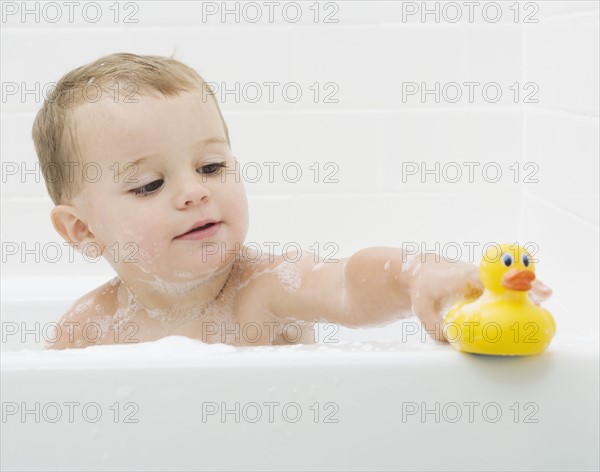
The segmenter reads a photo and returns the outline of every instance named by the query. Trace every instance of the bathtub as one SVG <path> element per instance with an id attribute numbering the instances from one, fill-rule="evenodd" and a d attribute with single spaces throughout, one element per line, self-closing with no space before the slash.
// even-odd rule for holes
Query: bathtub
<path id="1" fill-rule="evenodd" d="M 18 277 L 3 280 L 1 385 L 2 403 L 2 470 L 490 470 L 598 470 L 598 334 L 575 320 L 583 307 L 565 306 L 557 295 L 545 304 L 557 319 L 558 333 L 545 354 L 536 357 L 502 358 L 462 354 L 423 335 L 414 317 L 370 330 L 339 329 L 334 334 L 328 325 L 320 325 L 319 343 L 312 345 L 237 348 L 225 345 L 209 345 L 176 335 L 155 342 L 57 351 L 43 351 L 44 326 L 56 320 L 77 295 L 101 282 L 93 278 L 28 278 L 28 286 Z"/>

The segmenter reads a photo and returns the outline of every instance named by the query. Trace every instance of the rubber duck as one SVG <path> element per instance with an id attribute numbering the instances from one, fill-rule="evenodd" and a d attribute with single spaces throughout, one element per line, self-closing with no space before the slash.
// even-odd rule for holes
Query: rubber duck
<path id="1" fill-rule="evenodd" d="M 528 297 L 528 292 L 535 277 L 535 266 L 532 255 L 524 248 L 516 244 L 496 244 L 487 247 L 482 257 L 480 265 L 480 276 L 485 288 L 483 293 L 477 298 L 468 298 L 452 306 L 444 318 L 444 332 L 451 345 L 457 350 L 471 353 L 489 355 L 515 356 L 534 355 L 542 353 L 550 343 L 556 331 L 555 321 L 550 313 L 540 306 L 536 306 Z"/>

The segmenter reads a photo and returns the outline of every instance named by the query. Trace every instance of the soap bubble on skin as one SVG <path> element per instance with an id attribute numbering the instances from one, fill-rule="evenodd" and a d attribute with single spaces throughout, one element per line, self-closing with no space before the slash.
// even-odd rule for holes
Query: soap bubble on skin
<path id="1" fill-rule="evenodd" d="M 294 263 L 284 262 L 276 267 L 274 271 L 277 275 L 279 281 L 282 286 L 287 292 L 292 293 L 296 292 L 301 286 L 301 275 Z"/>
<path id="2" fill-rule="evenodd" d="M 229 276 L 221 290 L 205 304 L 197 302 L 190 303 L 183 306 L 174 306 L 167 309 L 149 309 L 142 306 L 136 299 L 132 291 L 124 284 L 120 296 L 122 308 L 118 310 L 115 316 L 117 322 L 122 325 L 131 320 L 139 310 L 146 313 L 149 318 L 159 321 L 164 329 L 176 329 L 188 321 L 200 319 L 204 321 L 227 324 L 230 333 L 234 328 L 233 309 L 237 291 L 233 291 L 239 284 L 239 276 L 240 272 L 233 262 L 223 267 L 214 269 L 197 280 L 182 282 L 167 282 L 154 275 L 152 280 L 144 280 L 140 282 L 151 284 L 154 289 L 173 295 L 183 294 L 201 285 L 216 275 L 231 269 Z M 195 274 L 183 273 L 189 276 Z"/>
<path id="3" fill-rule="evenodd" d="M 125 229 L 124 233 L 130 237 L 130 242 L 126 244 L 134 244 L 135 249 L 135 253 L 133 254 L 133 258 L 137 267 L 142 271 L 149 274 L 153 274 L 149 268 L 153 265 L 158 258 L 161 252 L 159 250 L 158 243 L 154 243 L 152 249 L 152 253 L 149 252 L 147 248 L 145 248 L 145 238 L 139 236 L 129 230 Z"/>
<path id="4" fill-rule="evenodd" d="M 402 264 L 402 271 L 403 273 L 408 271 L 410 268 L 410 267 L 412 260 L 419 256 L 417 255 L 419 254 L 410 254 L 412 255 L 408 255 L 404 258 L 406 259 Z"/>
<path id="5" fill-rule="evenodd" d="M 150 269 L 162 253 L 162 245 L 156 242 L 152 244 L 152 249 L 145 248 L 144 238 L 137 235 L 131 231 L 125 229 L 125 233 L 135 241 L 136 246 L 136 266 L 144 273 L 150 275 L 152 281 L 141 277 L 140 282 L 151 285 L 153 289 L 164 294 L 177 295 L 188 293 L 199 287 L 212 277 L 224 270 L 227 270 L 228 266 L 220 269 L 214 269 L 210 272 L 200 277 L 193 273 L 182 271 L 174 271 L 173 274 L 176 278 L 195 279 L 182 282 L 175 282 L 167 281 L 157 276 L 154 271 Z"/>
<path id="6" fill-rule="evenodd" d="M 177 271 L 173 274 L 177 277 L 182 278 L 193 278 L 197 275 L 196 274 L 189 272 L 181 271 Z"/>
<path id="7" fill-rule="evenodd" d="M 153 256 L 144 249 L 142 247 L 138 247 L 136 253 L 136 260 L 137 258 L 136 264 L 139 269 L 144 272 L 148 274 L 154 273 L 147 267 L 154 263 L 158 257 L 157 254 Z"/>
<path id="8" fill-rule="evenodd" d="M 238 288 L 239 289 L 245 288 L 248 285 L 255 279 L 265 274 L 271 273 L 272 269 L 266 268 L 262 270 L 253 270 L 249 276 L 239 283 Z"/>
<path id="9" fill-rule="evenodd" d="M 97 317 L 94 321 L 95 325 L 99 328 L 99 331 L 96 344 L 102 344 L 102 340 L 104 339 L 111 328 L 114 325 L 113 316 L 109 316 L 103 315 L 104 316 Z M 95 336 L 96 332 L 91 335 Z"/>
<path id="10" fill-rule="evenodd" d="M 152 309 L 144 307 L 138 302 L 130 288 L 124 284 L 127 295 L 127 300 L 124 308 L 118 310 L 117 320 L 122 323 L 125 323 L 133 318 L 138 310 L 142 310 L 151 318 L 160 321 L 163 327 L 168 328 L 187 320 L 198 318 L 198 304 L 196 303 L 180 307 L 171 307 L 167 309 Z M 146 280 L 141 280 L 140 282 L 151 284 L 154 289 L 172 295 L 184 293 L 183 290 L 192 288 L 188 287 L 183 288 L 178 284 L 168 283 L 155 276 L 155 280 L 150 281 Z"/>
<path id="11" fill-rule="evenodd" d="M 194 280 L 183 282 L 168 282 L 151 273 L 153 280 L 149 280 L 141 279 L 139 282 L 149 285 L 156 291 L 170 295 L 183 295 L 192 291 L 205 284 L 207 280 L 211 278 L 214 274 L 210 274 L 204 277 Z"/>
<path id="12" fill-rule="evenodd" d="M 293 263 L 284 260 L 274 268 L 264 267 L 261 263 L 268 264 L 270 257 L 264 254 L 258 258 L 255 248 L 247 247 L 246 255 L 240 264 L 241 270 L 249 270 L 250 274 L 239 284 L 239 289 L 246 287 L 250 282 L 259 277 L 266 274 L 275 273 L 279 281 L 286 291 L 291 292 L 295 292 L 301 285 L 300 274 Z"/>
<path id="13" fill-rule="evenodd" d="M 235 332 L 236 328 L 234 309 L 238 293 L 253 280 L 267 273 L 274 273 L 282 287 L 291 294 L 301 287 L 301 275 L 294 263 L 284 262 L 279 264 L 273 269 L 268 268 L 268 263 L 271 259 L 268 255 L 255 253 L 255 249 L 251 247 L 244 247 L 245 257 L 233 259 L 230 264 L 213 269 L 199 277 L 191 272 L 173 271 L 173 275 L 179 278 L 189 279 L 181 282 L 168 282 L 151 273 L 151 280 L 141 280 L 141 282 L 151 285 L 155 290 L 172 295 L 182 294 L 197 287 L 219 273 L 230 270 L 229 276 L 220 291 L 206 303 L 192 303 L 185 306 L 174 306 L 167 309 L 146 309 L 136 299 L 133 293 L 123 282 L 117 288 L 118 309 L 112 319 L 113 324 L 122 326 L 129 322 L 138 314 L 146 316 L 159 322 L 163 328 L 172 331 L 190 321 L 200 319 L 204 322 L 215 322 L 220 330 L 225 329 L 230 333 Z M 207 338 L 206 343 L 222 342 L 223 335 L 219 332 Z M 282 335 L 282 326 L 277 326 L 274 336 Z M 230 344 L 236 337 L 228 334 L 225 343 Z M 118 277 L 114 279 L 115 286 L 119 281 Z M 212 341 L 211 337 L 220 338 Z M 273 314 L 273 320 L 277 319 Z"/>
<path id="14" fill-rule="evenodd" d="M 93 302 L 94 301 L 90 300 L 80 304 L 75 307 L 74 312 L 75 315 L 79 315 L 88 310 L 92 305 Z"/>
<path id="15" fill-rule="evenodd" d="M 133 295 L 125 283 L 121 283 L 117 289 L 117 305 L 118 307 L 111 320 L 114 326 L 120 329 L 124 327 L 124 325 L 131 321 L 134 317 L 137 311 L 141 309 L 141 307 L 134 298 Z"/>

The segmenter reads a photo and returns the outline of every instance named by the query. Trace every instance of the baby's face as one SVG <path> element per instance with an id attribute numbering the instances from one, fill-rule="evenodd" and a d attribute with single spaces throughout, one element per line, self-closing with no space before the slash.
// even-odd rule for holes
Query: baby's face
<path id="1" fill-rule="evenodd" d="M 137 96 L 138 103 L 123 103 L 124 94 L 118 104 L 109 96 L 95 103 L 87 103 L 75 110 L 79 128 L 77 133 L 84 162 L 89 163 L 85 187 L 73 203 L 107 258 L 119 275 L 168 282 L 180 282 L 208 275 L 232 262 L 236 255 L 234 251 L 242 246 L 248 229 L 248 212 L 246 194 L 233 156 L 227 142 L 223 125 L 216 106 L 212 99 L 203 97 L 200 90 L 166 98 L 159 94 Z M 180 236 L 200 224 L 205 220 L 219 222 L 207 231 Z M 94 168 L 101 168 L 101 178 L 95 183 Z"/>

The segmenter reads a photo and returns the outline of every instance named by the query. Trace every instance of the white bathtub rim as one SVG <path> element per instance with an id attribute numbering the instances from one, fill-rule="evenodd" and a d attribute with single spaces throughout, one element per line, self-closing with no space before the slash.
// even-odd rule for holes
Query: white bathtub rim
<path id="1" fill-rule="evenodd" d="M 451 363 L 460 359 L 466 362 L 522 363 L 551 361 L 561 358 L 577 357 L 598 363 L 599 355 L 599 346 L 564 342 L 551 344 L 543 354 L 536 356 L 480 356 L 458 352 L 446 344 L 393 341 L 353 342 L 343 342 L 333 345 L 316 344 L 308 345 L 246 347 L 235 347 L 222 344 L 207 344 L 181 336 L 169 336 L 160 340 L 132 345 L 91 346 L 83 349 L 53 350 L 26 350 L 1 352 L 0 366 L 1 370 L 30 369 L 80 369 L 97 368 L 126 369 L 133 368 L 150 369 L 164 367 L 170 368 L 200 366 L 258 366 L 334 364 L 363 365 L 434 363 Z"/>

